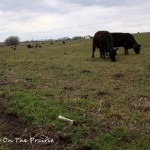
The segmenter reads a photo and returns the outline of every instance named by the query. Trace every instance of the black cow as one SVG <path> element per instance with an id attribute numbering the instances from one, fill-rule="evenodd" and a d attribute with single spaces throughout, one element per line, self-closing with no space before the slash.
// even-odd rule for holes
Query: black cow
<path id="1" fill-rule="evenodd" d="M 34 47 L 30 44 L 28 44 L 27 47 L 29 49 Z"/>
<path id="2" fill-rule="evenodd" d="M 105 53 L 109 52 L 110 59 L 114 62 L 116 61 L 115 55 L 116 57 L 116 51 L 113 46 L 113 41 L 111 33 L 110 33 L 107 31 L 99 31 L 97 32 L 96 32 L 93 38 L 93 45 L 92 58 L 94 58 L 94 53 L 96 48 L 98 48 L 100 52 L 100 57 L 103 58 L 101 57 L 105 58 Z"/>
<path id="3" fill-rule="evenodd" d="M 125 51 L 124 54 L 128 54 L 128 49 L 129 49 L 133 48 L 136 54 L 140 54 L 141 45 L 138 44 L 133 36 L 134 35 L 132 35 L 129 33 L 111 33 L 113 38 L 113 46 L 116 47 L 124 47 Z"/>

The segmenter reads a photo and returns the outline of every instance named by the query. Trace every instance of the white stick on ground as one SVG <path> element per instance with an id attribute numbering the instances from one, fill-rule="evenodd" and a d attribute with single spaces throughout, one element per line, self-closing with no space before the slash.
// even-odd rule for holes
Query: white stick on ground
<path id="1" fill-rule="evenodd" d="M 73 125 L 74 121 L 65 117 L 64 117 L 60 115 L 59 114 L 58 119 L 59 119 L 69 123 L 71 125 Z"/>

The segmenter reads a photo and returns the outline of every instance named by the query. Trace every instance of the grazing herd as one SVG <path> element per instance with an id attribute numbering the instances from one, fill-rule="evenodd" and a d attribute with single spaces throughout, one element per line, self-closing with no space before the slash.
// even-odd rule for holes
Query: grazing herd
<path id="1" fill-rule="evenodd" d="M 16 50 L 16 45 L 12 46 L 11 45 L 11 49 Z"/>
<path id="2" fill-rule="evenodd" d="M 109 55 L 110 58 L 112 62 L 116 62 L 116 52 L 118 49 L 118 47 L 123 47 L 124 49 L 124 54 L 126 55 L 128 54 L 128 50 L 132 48 L 136 54 L 140 54 L 141 47 L 142 46 L 138 44 L 132 34 L 128 33 L 111 33 L 108 31 L 99 31 L 97 32 L 96 32 L 93 38 L 92 51 L 92 58 L 94 58 L 94 54 L 96 49 L 99 49 L 100 54 L 100 58 L 104 58 Z M 40 48 L 42 47 L 41 44 L 45 44 L 44 42 L 42 43 L 38 43 L 34 45 L 30 44 L 27 45 L 28 50 L 29 49 L 36 48 Z M 67 43 L 66 41 L 62 41 L 62 43 L 63 45 Z M 16 50 L 16 45 L 13 48 L 13 46 L 10 48 Z M 53 45 L 53 42 L 49 43 L 52 45 Z M 61 45 L 60 42 L 59 45 Z"/>
<path id="3" fill-rule="evenodd" d="M 96 32 L 93 38 L 92 53 L 92 58 L 94 58 L 94 53 L 96 48 L 98 48 L 100 52 L 100 56 L 101 58 L 105 58 L 105 54 L 109 53 L 109 58 L 110 56 L 111 61 L 115 62 L 116 60 L 116 51 L 118 48 L 116 47 L 124 47 L 125 51 L 124 55 L 125 54 L 128 54 L 128 50 L 132 48 L 133 48 L 136 54 L 140 54 L 141 45 L 138 44 L 134 38 L 130 33 L 111 33 L 107 31 L 99 31 L 97 32 Z"/>
<path id="4" fill-rule="evenodd" d="M 38 44 L 38 43 L 34 45 L 32 44 L 28 44 L 27 47 L 28 49 L 37 48 L 42 48 L 41 44 L 46 44 L 44 42 L 40 44 Z M 63 41 L 62 40 L 62 44 L 65 44 L 67 42 Z M 53 42 L 52 42 L 49 44 L 53 45 Z M 61 45 L 60 43 L 59 45 Z"/>
<path id="5" fill-rule="evenodd" d="M 39 48 L 37 47 L 41 48 L 42 46 L 38 44 L 37 43 L 34 47 L 32 44 L 28 44 L 27 47 L 28 49 L 36 47 L 34 48 Z M 43 43 L 42 42 L 42 44 L 43 44 Z"/>
<path id="6" fill-rule="evenodd" d="M 118 47 L 123 47 L 124 49 L 124 53 L 125 55 L 128 54 L 128 50 L 132 48 L 133 48 L 136 54 L 140 54 L 141 47 L 142 46 L 138 44 L 132 34 L 128 33 L 111 33 L 108 31 L 100 31 L 96 32 L 93 38 L 92 51 L 92 58 L 94 58 L 94 55 L 96 48 L 99 49 L 100 55 L 101 58 L 105 58 L 108 54 L 112 62 L 116 62 L 116 52 L 118 49 Z M 32 44 L 28 44 L 27 47 L 29 49 L 34 47 L 36 48 L 40 47 L 39 48 L 43 47 L 41 45 L 37 44 L 34 46 Z M 64 44 L 67 42 L 63 41 L 62 40 L 62 44 Z M 52 45 L 53 45 L 53 42 L 49 43 Z M 59 45 L 61 45 L 60 42 Z M 42 44 L 44 44 L 43 42 Z"/>

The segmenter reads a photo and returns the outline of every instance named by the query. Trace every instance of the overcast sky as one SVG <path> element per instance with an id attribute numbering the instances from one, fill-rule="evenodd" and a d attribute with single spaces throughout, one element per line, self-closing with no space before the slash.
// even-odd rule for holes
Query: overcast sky
<path id="1" fill-rule="evenodd" d="M 150 32 L 150 0 L 0 0 L 0 41 L 4 41 L 7 37 L 12 36 L 18 36 L 21 41 L 35 39 L 49 39 L 65 37 L 81 36 L 89 35 L 93 36 L 95 32 L 102 30 L 106 30 L 112 32 L 128 32 L 132 33 L 141 32 Z"/>

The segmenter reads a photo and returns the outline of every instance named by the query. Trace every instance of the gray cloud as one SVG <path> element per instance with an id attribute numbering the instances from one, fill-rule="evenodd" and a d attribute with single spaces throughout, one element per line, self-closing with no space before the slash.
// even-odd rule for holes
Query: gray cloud
<path id="1" fill-rule="evenodd" d="M 110 1 L 102 0 L 22 0 L 0 0 L 0 24 L 1 30 L 0 41 L 11 35 L 17 35 L 21 37 L 21 39 L 26 40 L 29 36 L 29 32 L 35 38 L 54 38 L 66 36 L 85 35 L 93 34 L 98 30 L 106 30 L 120 32 L 141 32 L 150 30 L 150 11 L 149 7 L 150 5 L 150 1 L 144 0 L 108 0 Z"/>
<path id="2" fill-rule="evenodd" d="M 56 13 L 67 13 L 75 10 L 74 9 L 73 7 L 77 7 L 77 5 L 83 7 L 97 6 L 108 7 L 118 7 L 135 6 L 140 4 L 144 5 L 143 4 L 147 5 L 150 3 L 146 0 L 125 0 L 108 0 L 110 1 L 104 0 L 22 0 L 24 1 L 18 0 L 1 0 L 0 7 L 0 11 L 5 11 L 3 12 L 12 11 L 17 12 L 25 10 L 37 12 L 41 12 Z"/>
<path id="3" fill-rule="evenodd" d="M 119 1 L 121 0 L 108 0 L 110 1 L 104 0 L 61 0 L 68 3 L 73 3 L 84 6 L 98 5 L 105 6 L 117 6 L 123 4 L 121 3 L 125 3 L 125 0 Z"/>
<path id="4" fill-rule="evenodd" d="M 107 0 L 109 1 L 105 0 L 60 0 L 67 3 L 72 3 L 77 4 L 83 6 L 89 6 L 96 5 L 108 7 L 119 6 L 125 6 L 136 5 L 140 3 L 144 3 L 148 1 L 146 0 L 141 0 L 143 1 L 135 0 L 129 0 L 131 1 L 127 0 Z"/>
<path id="5" fill-rule="evenodd" d="M 52 4 L 52 6 L 50 5 L 46 5 L 44 1 L 42 0 L 1 0 L 0 7 L 0 11 L 6 12 L 10 11 L 11 12 L 17 12 L 19 13 L 20 11 L 24 11 L 24 10 L 33 12 L 37 13 L 35 12 L 49 12 L 54 13 L 58 12 L 59 14 L 59 11 L 56 6 L 55 8 Z M 51 3 L 51 0 L 50 1 Z"/>
<path id="6" fill-rule="evenodd" d="M 23 9 L 38 9 L 40 8 L 39 5 L 40 0 L 31 0 L 33 1 L 29 0 L 22 0 L 24 1 L 18 0 L 1 0 L 0 6 L 0 10 L 3 11 L 19 11 Z"/>

